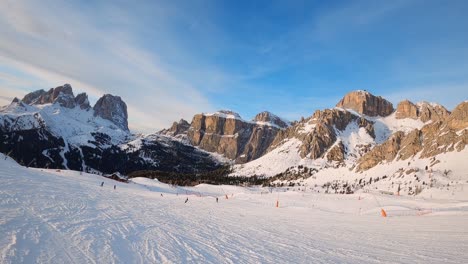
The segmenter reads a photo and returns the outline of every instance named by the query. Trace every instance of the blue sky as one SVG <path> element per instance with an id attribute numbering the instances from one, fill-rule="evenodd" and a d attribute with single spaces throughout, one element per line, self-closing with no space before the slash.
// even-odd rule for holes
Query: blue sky
<path id="1" fill-rule="evenodd" d="M 0 1 L 0 105 L 6 104 L 15 96 L 20 97 L 31 90 L 46 89 L 67 83 L 72 85 L 76 93 L 86 91 L 94 103 L 104 92 L 122 96 L 129 108 L 129 125 L 135 131 L 152 132 L 170 125 L 172 121 L 182 118 L 190 119 L 195 113 L 226 109 L 237 111 L 248 120 L 258 112 L 268 110 L 292 121 L 309 116 L 317 109 L 333 107 L 345 93 L 357 89 L 365 89 L 390 100 L 395 104 L 406 98 L 416 102 L 423 100 L 438 102 L 450 109 L 468 97 L 468 2 L 452 0 L 356 1 L 148 1 L 26 1 L 6 1 Z"/>

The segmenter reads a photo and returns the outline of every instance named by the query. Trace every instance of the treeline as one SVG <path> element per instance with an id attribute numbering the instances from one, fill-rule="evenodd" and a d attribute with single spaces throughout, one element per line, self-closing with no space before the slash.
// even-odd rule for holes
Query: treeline
<path id="1" fill-rule="evenodd" d="M 146 170 L 133 172 L 128 175 L 129 178 L 141 177 L 153 179 L 157 179 L 161 182 L 168 184 L 182 186 L 194 186 L 200 184 L 223 185 L 242 185 L 246 186 L 255 185 L 260 185 L 265 184 L 266 178 L 257 176 L 248 177 L 230 176 L 228 175 L 233 172 L 230 166 L 224 166 L 220 168 L 212 171 L 200 173 L 190 173 L 168 172 Z"/>

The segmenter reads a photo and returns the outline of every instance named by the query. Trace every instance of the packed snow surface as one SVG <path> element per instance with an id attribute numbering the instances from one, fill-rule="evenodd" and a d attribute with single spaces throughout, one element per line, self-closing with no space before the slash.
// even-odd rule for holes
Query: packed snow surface
<path id="1" fill-rule="evenodd" d="M 468 238 L 468 200 L 440 199 L 428 199 L 367 193 L 348 195 L 319 194 L 306 191 L 275 189 L 270 193 L 268 188 L 200 185 L 195 187 L 174 187 L 154 180 L 138 178 L 127 184 L 109 180 L 99 176 L 72 171 L 45 170 L 21 167 L 11 160 L 0 155 L 0 263 L 466 263 Z M 387 211 L 388 217 L 380 217 L 381 207 Z M 279 200 L 279 208 L 274 207 Z"/>

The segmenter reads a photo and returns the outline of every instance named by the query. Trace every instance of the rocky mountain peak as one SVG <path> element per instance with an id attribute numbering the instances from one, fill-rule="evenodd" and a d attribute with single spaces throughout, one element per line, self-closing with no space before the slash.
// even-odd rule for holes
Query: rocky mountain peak
<path id="1" fill-rule="evenodd" d="M 417 119 L 418 117 L 418 112 L 419 114 L 418 108 L 415 104 L 408 100 L 405 100 L 400 102 L 397 106 L 395 113 L 395 117 L 398 119 L 402 119 L 406 118 Z"/>
<path id="2" fill-rule="evenodd" d="M 336 106 L 342 108 L 351 109 L 361 114 L 372 116 L 388 116 L 394 111 L 392 103 L 388 101 L 380 96 L 376 96 L 366 91 L 360 91 L 353 91 L 347 94 L 340 100 Z"/>
<path id="3" fill-rule="evenodd" d="M 426 122 L 430 120 L 435 121 L 441 121 L 447 119 L 450 114 L 450 113 L 446 108 L 441 105 L 433 103 L 423 102 L 417 104 L 419 113 L 419 116 L 423 122 Z"/>
<path id="4" fill-rule="evenodd" d="M 185 135 L 189 129 L 190 127 L 190 123 L 183 119 L 181 119 L 177 122 L 173 122 L 172 126 L 170 128 L 161 130 L 159 133 L 165 135 L 172 136 Z"/>
<path id="5" fill-rule="evenodd" d="M 395 114 L 396 118 L 399 119 L 409 118 L 414 119 L 419 119 L 424 122 L 431 121 L 429 120 L 436 121 L 440 121 L 444 120 L 449 117 L 450 112 L 446 108 L 441 105 L 433 103 L 422 102 L 415 104 L 408 100 L 404 100 L 398 104 Z"/>
<path id="6" fill-rule="evenodd" d="M 223 118 L 232 119 L 237 119 L 241 120 L 242 119 L 240 115 L 236 112 L 229 110 L 219 110 L 214 113 L 209 113 L 204 115 L 209 116 L 218 116 Z"/>
<path id="7" fill-rule="evenodd" d="M 28 94 L 24 97 L 22 101 L 27 104 L 32 105 L 36 105 L 52 103 L 58 103 L 64 107 L 71 108 L 75 107 L 75 97 L 74 97 L 71 85 L 67 84 L 62 85 L 64 86 L 59 86 L 55 88 L 51 88 L 50 90 L 46 92 L 43 90 L 38 90 L 34 92 Z"/>
<path id="8" fill-rule="evenodd" d="M 255 122 L 259 122 L 270 123 L 277 126 L 281 128 L 285 128 L 288 127 L 288 122 L 285 121 L 279 117 L 267 111 L 260 112 L 262 113 L 257 114 L 253 120 Z"/>
<path id="9" fill-rule="evenodd" d="M 450 127 L 457 130 L 460 129 L 467 128 L 468 126 L 468 101 L 465 101 L 457 105 L 448 118 L 448 123 Z"/>
<path id="10" fill-rule="evenodd" d="M 99 116 L 103 118 L 111 121 L 120 128 L 128 131 L 128 118 L 127 107 L 124 101 L 118 96 L 114 96 L 110 94 L 106 94 L 100 98 L 93 107 L 95 116 Z"/>
<path id="11" fill-rule="evenodd" d="M 91 108 L 88 98 L 87 94 L 85 93 L 80 93 L 75 97 L 75 101 L 76 105 L 80 107 L 82 109 L 87 110 Z"/>

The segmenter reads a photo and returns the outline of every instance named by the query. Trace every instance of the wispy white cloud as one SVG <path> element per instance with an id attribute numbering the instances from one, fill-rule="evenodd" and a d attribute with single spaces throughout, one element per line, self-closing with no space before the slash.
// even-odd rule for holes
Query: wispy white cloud
<path id="1" fill-rule="evenodd" d="M 225 12 L 223 4 L 218 1 L 148 1 L 144 5 L 126 1 L 100 2 L 43 0 L 39 2 L 31 0 L 18 1 L 0 0 L 0 74 L 1 96 L 11 97 L 10 91 L 17 89 L 19 95 L 28 90 L 47 88 L 70 82 L 75 90 L 89 92 L 92 101 L 105 93 L 120 95 L 128 104 L 130 128 L 150 132 L 170 125 L 172 121 L 182 118 L 189 119 L 196 113 L 227 107 L 240 112 L 248 118 L 257 111 L 269 110 L 290 119 L 311 115 L 315 109 L 333 107 L 345 89 L 356 87 L 363 89 L 382 87 L 383 95 L 398 101 L 407 88 L 416 91 L 406 96 L 415 101 L 427 89 L 437 91 L 439 87 L 463 86 L 467 60 L 458 54 L 468 54 L 464 49 L 448 55 L 430 44 L 425 51 L 415 42 L 411 43 L 414 50 L 403 47 L 395 51 L 382 40 L 385 35 L 379 29 L 393 27 L 395 18 L 422 8 L 426 3 L 416 0 L 378 1 L 347 1 L 321 5 L 311 4 L 310 13 L 291 23 L 281 23 L 303 8 L 300 4 L 279 2 L 265 8 L 274 10 L 274 14 L 254 11 L 251 15 L 232 16 L 231 11 Z M 4 65 L 15 68 L 16 73 L 1 70 Z M 444 104 L 451 100 L 445 93 L 445 99 L 437 100 Z M 226 14 L 232 17 L 226 21 Z M 438 83 L 433 87 L 429 83 Z"/>
<path id="2" fill-rule="evenodd" d="M 174 66 L 167 64 L 163 59 L 156 57 L 155 52 L 147 52 L 132 34 L 132 30 L 143 26 L 135 15 L 126 13 L 123 8 L 100 6 L 108 19 L 116 19 L 103 26 L 98 26 L 102 21 L 79 10 L 66 2 L 47 1 L 41 3 L 34 1 L 1 1 L 0 6 L 0 63 L 40 80 L 36 89 L 44 89 L 69 82 L 77 90 L 87 92 L 95 99 L 105 93 L 112 93 L 122 96 L 129 106 L 129 123 L 132 128 L 149 132 L 162 128 L 182 117 L 189 118 L 195 113 L 210 108 L 210 103 L 199 90 L 188 83 L 183 76 L 175 76 L 169 69 Z M 24 85 L 25 80 L 11 79 L 7 81 L 13 88 Z M 163 54 L 166 59 L 172 54 Z M 40 87 L 47 83 L 47 87 Z"/>

